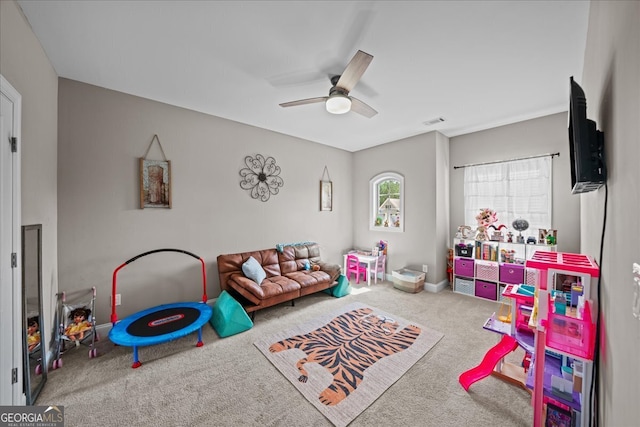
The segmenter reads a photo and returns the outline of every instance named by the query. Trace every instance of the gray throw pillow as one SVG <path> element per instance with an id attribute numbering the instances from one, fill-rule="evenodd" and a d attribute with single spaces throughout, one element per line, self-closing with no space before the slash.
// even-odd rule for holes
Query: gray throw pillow
<path id="1" fill-rule="evenodd" d="M 251 256 L 244 262 L 242 266 L 242 270 L 245 276 L 250 279 L 259 284 L 266 278 L 266 274 L 264 270 L 257 260 Z"/>

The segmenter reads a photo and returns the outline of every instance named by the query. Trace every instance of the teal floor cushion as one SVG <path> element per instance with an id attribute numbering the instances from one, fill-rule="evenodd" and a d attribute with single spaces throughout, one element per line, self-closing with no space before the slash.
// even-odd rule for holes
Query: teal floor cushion
<path id="1" fill-rule="evenodd" d="M 213 306 L 213 313 L 210 322 L 220 337 L 224 338 L 247 330 L 253 327 L 253 323 L 250 318 L 242 307 L 230 294 L 223 290 Z"/>

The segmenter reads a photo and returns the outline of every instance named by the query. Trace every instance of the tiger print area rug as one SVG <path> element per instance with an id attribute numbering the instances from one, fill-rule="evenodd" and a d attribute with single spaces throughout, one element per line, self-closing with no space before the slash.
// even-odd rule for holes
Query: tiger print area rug
<path id="1" fill-rule="evenodd" d="M 441 333 L 361 303 L 353 303 L 336 312 L 329 313 L 289 330 L 255 342 L 256 346 L 270 361 L 313 405 L 337 427 L 346 426 L 379 397 L 382 393 L 399 379 L 443 337 Z"/>

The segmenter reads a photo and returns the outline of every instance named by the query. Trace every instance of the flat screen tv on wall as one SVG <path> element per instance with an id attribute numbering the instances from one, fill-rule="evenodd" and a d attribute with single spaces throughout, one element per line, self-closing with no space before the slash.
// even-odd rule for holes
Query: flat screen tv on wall
<path id="1" fill-rule="evenodd" d="M 570 76 L 570 85 L 569 132 L 572 194 L 584 193 L 596 190 L 606 182 L 606 172 L 604 154 L 604 134 L 596 129 L 596 122 L 587 119 L 587 104 L 585 94 L 581 87 Z"/>

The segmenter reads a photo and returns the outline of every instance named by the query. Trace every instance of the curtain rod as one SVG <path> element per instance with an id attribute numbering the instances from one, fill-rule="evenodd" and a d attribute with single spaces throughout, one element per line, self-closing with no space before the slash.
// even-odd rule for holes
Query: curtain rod
<path id="1" fill-rule="evenodd" d="M 508 162 L 513 161 L 523 160 L 537 158 L 549 156 L 552 158 L 556 156 L 560 156 L 559 152 L 554 153 L 550 153 L 532 156 L 512 159 L 486 162 L 470 164 L 459 166 L 454 166 L 453 169 L 457 169 L 475 166 L 492 164 Z"/>

